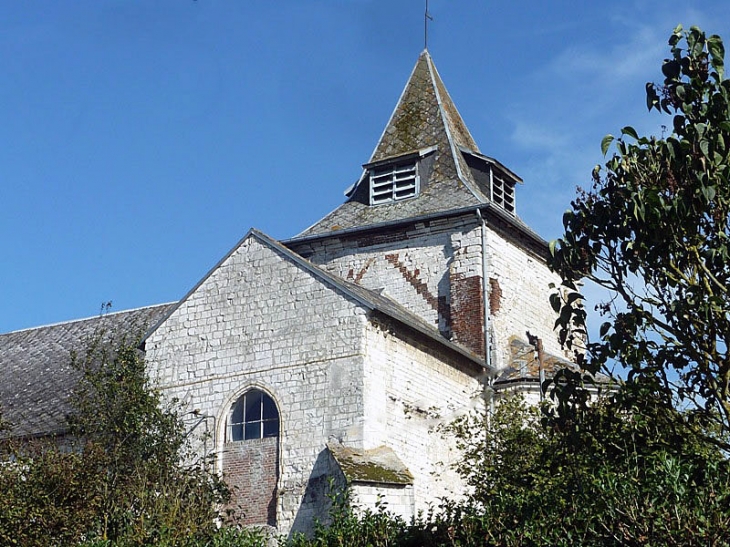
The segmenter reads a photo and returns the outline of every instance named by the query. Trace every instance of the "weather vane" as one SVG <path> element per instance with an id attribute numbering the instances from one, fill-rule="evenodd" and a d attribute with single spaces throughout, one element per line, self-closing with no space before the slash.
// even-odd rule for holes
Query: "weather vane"
<path id="1" fill-rule="evenodd" d="M 428 49 L 428 21 L 433 19 L 429 12 L 428 5 L 428 0 L 425 0 L 424 24 L 424 49 Z"/>

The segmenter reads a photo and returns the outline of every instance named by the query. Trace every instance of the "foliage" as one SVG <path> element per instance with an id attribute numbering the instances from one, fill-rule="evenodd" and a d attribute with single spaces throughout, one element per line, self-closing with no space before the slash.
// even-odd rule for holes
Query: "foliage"
<path id="1" fill-rule="evenodd" d="M 97 493 L 102 503 L 98 534 L 102 539 L 123 537 L 132 542 L 144 543 L 162 538 L 193 537 L 211 533 L 216 515 L 213 507 L 223 499 L 225 491 L 203 461 L 188 462 L 186 430 L 178 415 L 166 405 L 157 391 L 148 386 L 145 364 L 134 344 L 124 344 L 114 349 L 100 339 L 82 356 L 74 358 L 74 366 L 82 375 L 74 398 L 76 411 L 70 419 L 71 434 L 101 448 L 105 456 L 98 470 L 103 479 L 97 486 Z"/>
<path id="2" fill-rule="evenodd" d="M 206 462 L 191 460 L 186 452 L 187 440 L 184 426 L 178 415 L 166 405 L 159 392 L 149 386 L 143 360 L 134 343 L 123 340 L 117 345 L 100 333 L 83 354 L 74 356 L 73 367 L 81 376 L 74 397 L 74 414 L 69 418 L 70 436 L 33 442 L 5 441 L 3 449 L 5 463 L 0 470 L 0 545 L 67 545 L 86 540 L 118 546 L 149 545 L 185 545 L 214 539 L 219 533 L 216 527 L 217 507 L 225 500 L 226 490 Z"/>
<path id="3" fill-rule="evenodd" d="M 387 546 L 521 546 L 525 545 L 592 546 L 615 545 L 730 545 L 730 470 L 725 456 L 719 449 L 691 431 L 669 431 L 657 415 L 616 415 L 609 401 L 597 400 L 580 418 L 583 429 L 557 430 L 535 407 L 528 407 L 520 397 L 505 398 L 490 417 L 477 413 L 461 418 L 450 427 L 464 455 L 457 468 L 469 488 L 465 501 L 444 503 L 432 512 L 408 522 L 387 512 L 387 505 L 381 504 L 374 510 L 355 510 L 345 494 L 335 497 L 330 525 L 317 527 L 312 537 L 297 536 L 287 544 L 291 547 Z M 666 436 L 682 433 L 681 443 L 672 448 Z"/>
<path id="4" fill-rule="evenodd" d="M 404 519 L 389 513 L 386 503 L 377 503 L 375 510 L 353 507 L 349 494 L 347 490 L 336 492 L 331 495 L 332 504 L 329 523 L 317 523 L 311 538 L 299 533 L 290 540 L 285 542 L 286 547 L 375 547 L 398 546 L 419 546 L 436 545 L 431 540 L 431 534 L 426 523 L 422 521 L 407 523 Z"/>
<path id="5" fill-rule="evenodd" d="M 95 493 L 87 488 L 98 481 L 96 464 L 100 459 L 102 454 L 90 447 L 82 452 L 71 452 L 60 450 L 55 446 L 39 441 L 23 444 L 22 448 L 5 440 L 2 452 L 4 457 L 12 456 L 12 460 L 3 462 L 0 474 L 0 545 L 36 546 L 73 544 L 82 538 L 85 530 L 93 528 L 100 505 L 100 501 Z"/>
<path id="6" fill-rule="evenodd" d="M 468 488 L 463 502 L 449 502 L 409 522 L 388 513 L 385 503 L 370 511 L 353 508 L 345 492 L 334 497 L 330 524 L 317 526 L 312 536 L 280 541 L 291 547 L 367 546 L 677 545 L 730 545 L 730 319 L 728 251 L 730 203 L 730 85 L 723 75 L 723 47 L 720 38 L 677 27 L 670 38 L 671 56 L 663 65 L 664 85 L 647 85 L 647 106 L 673 117 L 670 137 L 640 137 L 632 127 L 623 128 L 620 139 L 604 138 L 604 154 L 614 142 L 617 152 L 594 175 L 594 188 L 580 195 L 565 216 L 565 235 L 551 246 L 553 268 L 561 274 L 564 284 L 553 297 L 562 342 L 573 349 L 585 372 L 563 371 L 553 384 L 556 405 L 540 412 L 517 398 L 505 398 L 490 416 L 476 413 L 459 419 L 451 428 L 464 455 L 457 468 Z M 153 545 L 260 547 L 271 542 L 262 530 L 215 527 L 215 509 L 226 493 L 204 462 L 190 460 L 183 423 L 148 383 L 143 362 L 133 343 L 112 348 L 101 338 L 73 362 L 81 376 L 71 428 L 77 445 L 4 442 L 0 481 L 0 544 L 37 546 L 81 544 L 90 547 Z M 577 286 L 583 277 L 611 291 L 612 298 L 600 308 L 607 318 L 598 341 L 587 341 L 586 314 Z M 614 362 L 627 370 L 616 386 L 596 399 L 583 386 L 600 372 L 609 373 Z"/>
<path id="7" fill-rule="evenodd" d="M 607 544 L 652 545 L 729 544 L 730 506 L 730 482 L 727 459 L 721 451 L 690 430 L 669 429 L 662 415 L 617 414 L 611 400 L 597 400 L 579 416 L 580 426 L 562 431 L 519 398 L 504 400 L 487 422 L 483 415 L 465 418 L 454 427 L 465 456 L 458 469 L 472 491 L 466 503 L 446 508 L 444 518 L 451 521 L 455 544 L 479 544 L 477 538 L 490 545 L 603 545 Z"/>
<path id="8" fill-rule="evenodd" d="M 602 144 L 604 155 L 613 143 L 616 151 L 602 168 L 596 167 L 592 190 L 581 193 L 564 216 L 564 236 L 551 244 L 553 268 L 563 277 L 562 291 L 552 296 L 563 343 L 577 350 L 588 373 L 610 372 L 616 364 L 624 370 L 623 401 L 630 407 L 648 397 L 661 408 L 688 410 L 676 416 L 713 437 L 723 448 L 730 448 L 727 435 L 730 429 L 730 216 L 730 82 L 724 78 L 724 46 L 719 36 L 707 36 L 696 26 L 685 32 L 679 25 L 669 39 L 671 57 L 662 64 L 663 85 L 647 84 L 647 107 L 671 118 L 671 135 L 659 138 L 639 136 L 631 126 L 623 128 L 619 139 L 607 135 Z M 607 289 L 610 298 L 597 308 L 607 319 L 600 329 L 600 339 L 584 345 L 586 313 L 577 286 L 582 278 Z M 562 380 L 569 390 L 558 390 L 563 412 L 577 401 L 579 377 L 567 374 Z"/>

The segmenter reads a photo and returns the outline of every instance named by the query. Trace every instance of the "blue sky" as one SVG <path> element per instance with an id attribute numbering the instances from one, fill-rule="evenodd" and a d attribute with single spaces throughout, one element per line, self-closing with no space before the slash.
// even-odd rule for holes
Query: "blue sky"
<path id="1" fill-rule="evenodd" d="M 96 315 L 102 302 L 112 301 L 114 311 L 180 299 L 252 226 L 278 238 L 292 237 L 336 207 L 370 155 L 423 45 L 423 0 L 283 0 L 29 1 L 0 4 L 0 233 L 4 242 L 0 275 L 0 332 Z M 644 83 L 661 80 L 660 65 L 667 52 L 666 40 L 676 23 L 695 24 L 730 41 L 730 1 L 614 1 L 610 2 L 430 0 L 429 50 L 454 101 L 483 152 L 503 162 L 526 181 L 518 190 L 518 214 L 547 240 L 560 235 L 561 217 L 578 185 L 589 186 L 591 168 L 601 161 L 600 138 L 630 123 L 643 133 L 657 133 L 666 119 L 645 113 Z"/>

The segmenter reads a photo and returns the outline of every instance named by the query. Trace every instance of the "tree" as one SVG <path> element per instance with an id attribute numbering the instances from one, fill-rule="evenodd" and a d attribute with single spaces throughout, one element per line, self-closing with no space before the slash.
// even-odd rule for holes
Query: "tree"
<path id="1" fill-rule="evenodd" d="M 707 36 L 696 26 L 686 31 L 679 25 L 669 37 L 670 57 L 662 63 L 663 85 L 646 85 L 647 107 L 668 118 L 669 136 L 639 136 L 632 127 L 624 127 L 619 138 L 605 137 L 601 145 L 604 155 L 614 145 L 614 152 L 603 167 L 595 167 L 593 189 L 580 192 L 563 218 L 565 234 L 551 245 L 551 267 L 563 277 L 562 288 L 552 296 L 553 307 L 561 313 L 557 323 L 562 342 L 576 351 L 576 358 L 587 373 L 611 373 L 618 365 L 621 387 L 614 400 L 625 406 L 653 404 L 655 409 L 680 410 L 670 417 L 702 432 L 725 449 L 730 449 L 730 219 L 730 82 L 724 76 L 724 48 L 720 36 Z M 586 313 L 578 288 L 582 279 L 607 289 L 610 298 L 596 307 L 605 318 L 598 340 L 587 340 Z M 568 408 L 588 400 L 579 385 L 586 377 L 566 371 L 558 381 L 557 396 L 564 417 Z"/>
<path id="2" fill-rule="evenodd" d="M 446 508 L 444 529 L 451 530 L 451 545 L 728 545 L 730 479 L 727 459 L 721 450 L 690 430 L 683 430 L 680 443 L 675 442 L 676 430 L 654 416 L 629 412 L 617 413 L 611 398 L 597 398 L 579 414 L 579 428 L 558 429 L 535 408 L 527 406 L 521 398 L 515 396 L 501 401 L 490 418 L 477 414 L 461 418 L 453 427 L 464 455 L 457 468 L 469 487 L 466 503 Z"/>
<path id="3" fill-rule="evenodd" d="M 227 490 L 207 462 L 188 458 L 186 428 L 174 409 L 148 381 L 145 364 L 134 337 L 114 341 L 113 333 L 100 333 L 83 351 L 73 356 L 72 365 L 81 375 L 73 397 L 74 410 L 69 419 L 71 437 L 61 441 L 18 442 L 6 437 L 0 447 L 0 457 L 5 463 L 0 466 L 0 542 L 4 545 L 71 545 L 83 540 L 96 540 L 105 545 L 192 545 L 218 536 L 217 509 L 226 499 Z"/>
<path id="4" fill-rule="evenodd" d="M 95 533 L 101 538 L 115 540 L 122 538 L 129 544 L 146 544 L 163 540 L 173 543 L 214 534 L 217 508 L 226 499 L 227 490 L 211 469 L 209 463 L 189 453 L 187 429 L 175 409 L 175 402 L 164 400 L 159 391 L 149 384 L 145 362 L 138 347 L 138 338 L 123 337 L 117 342 L 110 342 L 104 333 L 99 333 L 82 354 L 73 355 L 72 366 L 82 374 L 73 396 L 74 412 L 69 418 L 70 432 L 81 444 L 83 452 L 96 451 L 103 455 L 95 462 L 100 479 L 96 482 L 94 496 L 100 501 Z"/>

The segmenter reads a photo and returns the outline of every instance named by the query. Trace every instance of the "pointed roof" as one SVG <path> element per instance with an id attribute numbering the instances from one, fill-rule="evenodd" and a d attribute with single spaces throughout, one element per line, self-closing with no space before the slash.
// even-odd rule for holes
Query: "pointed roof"
<path id="1" fill-rule="evenodd" d="M 428 51 L 424 50 L 420 55 L 396 107 L 372 155 L 369 164 L 388 158 L 436 145 L 443 149 L 441 163 L 454 169 L 456 161 L 456 147 L 462 147 L 478 152 L 477 145 L 458 112 L 444 85 Z"/>
<path id="2" fill-rule="evenodd" d="M 477 180 L 466 158 L 475 158 L 479 161 L 496 164 L 518 182 L 522 181 L 494 160 L 482 155 L 447 91 L 428 51 L 424 50 L 420 55 L 397 104 L 360 179 L 348 193 L 349 199 L 334 211 L 296 237 L 304 237 L 418 217 L 440 212 L 476 206 L 490 202 L 483 180 Z M 424 157 L 424 172 L 418 197 L 374 206 L 369 205 L 369 180 L 367 174 L 368 167 L 403 156 Z"/>

